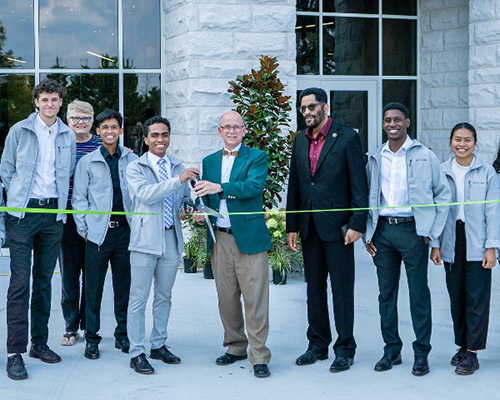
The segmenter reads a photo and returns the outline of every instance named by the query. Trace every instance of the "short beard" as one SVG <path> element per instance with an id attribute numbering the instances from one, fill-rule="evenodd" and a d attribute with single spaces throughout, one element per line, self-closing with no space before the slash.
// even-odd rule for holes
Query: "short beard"
<path id="1" fill-rule="evenodd" d="M 312 122 L 308 125 L 306 121 L 305 123 L 308 128 L 314 129 L 320 125 L 323 121 L 325 118 L 325 113 L 322 108 L 321 108 L 315 116 L 313 116 L 313 118 Z"/>

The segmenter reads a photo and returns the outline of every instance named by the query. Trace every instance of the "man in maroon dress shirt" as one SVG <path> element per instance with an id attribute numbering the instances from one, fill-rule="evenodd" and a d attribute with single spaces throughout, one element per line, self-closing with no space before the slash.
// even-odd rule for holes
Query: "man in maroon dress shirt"
<path id="1" fill-rule="evenodd" d="M 300 231 L 307 284 L 308 327 L 307 336 L 309 343 L 307 350 L 296 361 L 296 365 L 307 365 L 328 358 L 328 348 L 332 340 L 327 299 L 327 278 L 329 274 L 332 288 L 335 324 L 338 336 L 333 348 L 336 357 L 330 368 L 331 373 L 348 370 L 353 363 L 356 346 L 353 334 L 354 308 L 354 243 L 365 230 L 367 211 L 331 211 L 304 213 L 293 213 L 300 210 L 323 210 L 367 207 L 367 183 L 361 141 L 357 132 L 334 121 L 328 116 L 327 93 L 321 88 L 308 88 L 300 93 L 300 110 L 304 117 L 307 128 L 295 137 L 291 160 L 287 204 L 287 240 L 291 251 L 300 251 L 297 241 Z"/>

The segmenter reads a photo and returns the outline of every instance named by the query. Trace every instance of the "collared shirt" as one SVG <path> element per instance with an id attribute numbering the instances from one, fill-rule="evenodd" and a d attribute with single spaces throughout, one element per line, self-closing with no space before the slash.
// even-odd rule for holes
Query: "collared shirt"
<path id="1" fill-rule="evenodd" d="M 118 146 L 114 154 L 110 154 L 108 150 L 101 144 L 100 150 L 107 164 L 108 164 L 112 180 L 113 188 L 113 204 L 112 211 L 124 211 L 123 200 L 120 184 L 119 171 L 118 166 L 119 160 L 121 156 L 121 151 Z M 119 215 L 121 216 L 112 215 L 111 220 L 122 220 L 126 217 Z"/>
<path id="2" fill-rule="evenodd" d="M 469 166 L 462 166 L 457 163 L 456 159 L 453 159 L 452 166 L 452 170 L 455 176 L 456 194 L 456 201 L 463 203 L 465 198 L 465 177 L 467 173 L 473 165 L 475 160 L 475 156 L 472 162 Z M 464 206 L 465 205 L 461 204 L 457 206 L 457 215 L 456 220 L 460 220 L 465 222 L 465 217 Z"/>
<path id="3" fill-rule="evenodd" d="M 148 151 L 147 155 L 148 159 L 156 174 L 158 179 L 161 180 L 160 176 L 159 165 L 158 163 L 161 158 Z M 173 177 L 172 176 L 171 166 L 169 158 L 165 155 L 163 158 L 165 161 L 165 165 L 167 172 L 169 178 Z"/>
<path id="4" fill-rule="evenodd" d="M 35 132 L 38 138 L 39 150 L 39 155 L 35 172 L 34 180 L 31 197 L 36 198 L 57 198 L 58 194 L 56 182 L 55 157 L 56 150 L 55 145 L 55 141 L 58 131 L 57 121 L 50 127 L 48 127 L 38 114 L 35 120 Z"/>
<path id="5" fill-rule="evenodd" d="M 229 182 L 231 171 L 235 160 L 235 156 L 231 155 L 223 155 L 222 160 L 221 179 L 221 183 L 225 183 Z M 217 218 L 216 224 L 218 227 L 229 228 L 231 227 L 230 219 L 228 215 L 223 215 L 223 218 Z M 224 214 L 228 213 L 227 203 L 226 199 L 221 199 L 219 206 L 219 213 Z M 241 142 L 237 147 L 231 151 L 239 151 L 241 147 Z M 229 149 L 225 148 L 225 150 L 230 151 Z"/>
<path id="6" fill-rule="evenodd" d="M 409 204 L 407 177 L 407 151 L 413 141 L 408 135 L 406 140 L 399 150 L 395 153 L 391 151 L 388 141 L 383 147 L 381 154 L 381 207 L 395 207 Z M 404 207 L 402 208 L 386 208 L 380 209 L 379 215 L 384 216 L 391 216 L 408 217 L 413 215 L 411 207 Z"/>
<path id="7" fill-rule="evenodd" d="M 330 116 L 327 121 L 321 130 L 314 139 L 312 134 L 313 128 L 308 128 L 306 132 L 306 136 L 309 140 L 310 144 L 309 151 L 309 159 L 310 169 L 311 175 L 315 175 L 314 174 L 320 154 L 332 123 L 332 118 Z"/>

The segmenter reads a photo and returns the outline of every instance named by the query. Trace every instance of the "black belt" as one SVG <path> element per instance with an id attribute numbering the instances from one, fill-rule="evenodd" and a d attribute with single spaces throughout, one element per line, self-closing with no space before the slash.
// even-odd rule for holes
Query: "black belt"
<path id="1" fill-rule="evenodd" d="M 389 223 L 390 224 L 394 224 L 394 225 L 407 223 L 415 221 L 413 216 L 407 217 L 396 217 L 380 216 L 379 218 Z"/>
<path id="2" fill-rule="evenodd" d="M 42 199 L 36 198 L 30 198 L 28 204 L 29 207 L 43 207 L 49 205 L 56 205 L 59 199 L 55 198 L 40 198 Z"/>
<path id="3" fill-rule="evenodd" d="M 174 224 L 173 224 L 169 227 L 165 227 L 165 230 L 170 230 L 174 229 Z"/>
<path id="4" fill-rule="evenodd" d="M 233 231 L 232 228 L 227 228 L 215 226 L 215 230 L 229 234 L 233 235 Z"/>

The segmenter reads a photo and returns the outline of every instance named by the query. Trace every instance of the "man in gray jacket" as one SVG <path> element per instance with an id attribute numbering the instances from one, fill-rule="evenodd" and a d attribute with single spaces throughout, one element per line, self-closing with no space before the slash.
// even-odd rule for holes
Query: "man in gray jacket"
<path id="1" fill-rule="evenodd" d="M 200 170 L 193 168 L 184 169 L 182 162 L 166 154 L 170 139 L 170 122 L 165 118 L 156 116 L 147 120 L 144 125 L 146 132 L 145 143 L 150 150 L 137 160 L 131 163 L 127 170 L 127 178 L 131 195 L 133 211 L 144 215 L 132 215 L 131 236 L 129 249 L 131 253 L 131 286 L 128 313 L 128 333 L 130 341 L 130 365 L 137 373 L 146 374 L 154 373 L 154 369 L 145 357 L 145 310 L 153 279 L 154 279 L 153 328 L 150 338 L 151 346 L 150 358 L 157 359 L 169 364 L 176 364 L 180 362 L 180 358 L 170 352 L 166 345 L 168 321 L 171 307 L 171 296 L 181 254 L 184 250 L 181 221 L 185 216 L 181 209 L 184 201 L 189 198 L 189 188 L 186 182 L 190 179 L 195 179 Z"/>
<path id="2" fill-rule="evenodd" d="M 86 241 L 85 265 L 86 339 L 85 357 L 89 359 L 98 359 L 100 354 L 98 345 L 102 339 L 99 334 L 100 326 L 100 313 L 104 283 L 109 261 L 111 262 L 114 298 L 114 309 L 117 325 L 115 329 L 115 347 L 128 354 L 129 344 L 127 333 L 127 310 L 130 286 L 130 255 L 128 248 L 130 236 L 129 217 L 112 214 L 92 214 L 92 211 L 131 212 L 131 202 L 125 176 L 126 167 L 138 157 L 117 143 L 122 132 L 122 116 L 117 111 L 107 109 L 95 117 L 98 125 L 96 131 L 101 137 L 102 145 L 82 158 L 77 165 L 74 179 L 72 205 L 75 210 L 89 210 L 89 214 L 74 214 L 77 231 Z"/>
<path id="3" fill-rule="evenodd" d="M 6 215 L 6 227 L 10 250 L 10 266 L 11 274 L 7 298 L 7 350 L 8 354 L 7 371 L 9 378 L 17 380 L 26 379 L 28 375 L 21 354 L 26 352 L 28 341 L 28 310 L 30 306 L 30 275 L 34 276 L 31 295 L 31 340 L 30 357 L 38 358 L 47 363 L 56 363 L 61 361 L 60 357 L 47 346 L 48 336 L 48 323 L 51 305 L 51 281 L 57 258 L 60 252 L 64 214 L 11 212 Z M 7 195 L 7 207 L 18 208 L 65 209 L 68 195 L 69 179 L 73 171 L 76 156 L 74 134 L 57 116 L 62 104 L 62 99 L 65 89 L 55 81 L 47 79 L 39 83 L 33 90 L 33 101 L 38 111 L 12 127 L 6 139 L 0 167 L 0 176 Z M 32 251 L 35 255 L 32 268 Z"/>
<path id="4" fill-rule="evenodd" d="M 413 344 L 415 359 L 412 372 L 415 376 L 422 376 L 429 372 L 427 356 L 431 349 L 430 341 L 431 333 L 431 302 L 427 279 L 428 263 L 428 243 L 438 237 L 444 228 L 449 208 L 438 204 L 443 203 L 450 203 L 451 193 L 445 177 L 440 168 L 440 164 L 433 152 L 408 135 L 407 130 L 410 126 L 409 111 L 405 106 L 399 103 L 389 103 L 383 109 L 383 128 L 387 135 L 388 140 L 373 153 L 369 154 L 367 167 L 369 191 L 369 215 L 366 234 L 367 250 L 372 256 L 377 269 L 379 288 L 379 306 L 382 334 L 385 344 L 383 357 L 375 365 L 375 371 L 386 371 L 401 363 L 402 342 L 398 333 L 397 297 L 400 278 L 401 260 L 405 264 L 410 296 L 410 307 L 413 326 L 416 338 Z M 412 206 L 436 204 L 430 207 L 414 207 Z"/>

